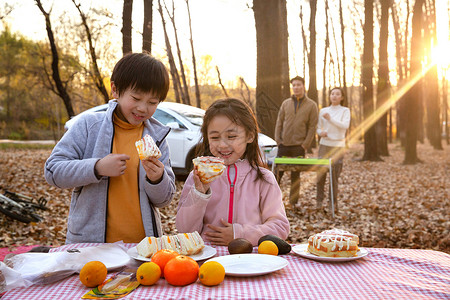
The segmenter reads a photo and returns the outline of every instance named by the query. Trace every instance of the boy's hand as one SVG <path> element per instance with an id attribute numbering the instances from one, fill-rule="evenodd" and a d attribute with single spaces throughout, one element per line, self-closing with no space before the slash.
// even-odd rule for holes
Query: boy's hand
<path id="1" fill-rule="evenodd" d="M 162 162 L 161 162 L 156 158 L 150 158 L 142 161 L 142 164 L 146 172 L 147 177 L 152 183 L 159 182 L 163 175 L 164 171 L 164 166 Z"/>
<path id="2" fill-rule="evenodd" d="M 196 166 L 194 169 L 193 175 L 194 175 L 193 177 L 196 190 L 204 194 L 206 194 L 210 187 L 210 183 L 206 183 L 201 182 L 200 178 L 198 175 L 198 171 Z"/>
<path id="3" fill-rule="evenodd" d="M 229 223 L 222 219 L 221 220 L 222 224 L 224 225 L 223 227 L 219 226 L 215 226 L 210 224 L 207 224 L 208 228 L 212 229 L 214 231 L 208 231 L 204 233 L 207 237 L 208 241 L 212 243 L 214 245 L 218 245 L 227 246 L 234 238 L 233 225 Z"/>
<path id="4" fill-rule="evenodd" d="M 123 154 L 110 154 L 97 161 L 95 166 L 96 174 L 100 176 L 116 177 L 124 174 L 126 167 L 126 161 L 130 159 L 129 155 Z"/>

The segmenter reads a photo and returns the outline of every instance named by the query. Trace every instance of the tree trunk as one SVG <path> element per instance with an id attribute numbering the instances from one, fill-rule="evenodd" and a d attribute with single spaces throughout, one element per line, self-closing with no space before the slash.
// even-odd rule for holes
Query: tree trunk
<path id="1" fill-rule="evenodd" d="M 422 79 L 419 79 L 411 88 L 406 95 L 405 100 L 406 104 L 405 106 L 406 136 L 404 164 L 414 164 L 420 161 L 417 155 L 417 140 L 419 131 L 420 109 L 420 102 L 422 98 Z M 421 53 L 422 43 L 422 9 L 424 0 L 416 0 L 414 5 L 412 21 L 411 53 L 410 72 L 410 76 L 409 80 L 412 81 L 415 76 L 419 76 L 422 71 L 421 66 L 421 61 L 422 57 Z"/>
<path id="2" fill-rule="evenodd" d="M 142 49 L 144 53 L 151 53 L 152 43 L 152 24 L 153 4 L 153 0 L 144 0 L 144 11 L 143 32 L 143 42 Z"/>
<path id="3" fill-rule="evenodd" d="M 197 72 L 196 60 L 194 48 L 193 37 L 192 31 L 191 18 L 189 4 L 189 0 L 186 0 L 187 9 L 189 21 L 190 36 L 190 40 L 192 56 L 193 67 L 194 77 L 195 90 L 196 98 L 196 105 L 199 109 L 201 106 L 200 90 L 199 88 Z"/>
<path id="4" fill-rule="evenodd" d="M 132 12 L 133 0 L 124 0 L 123 11 L 123 26 L 121 32 L 122 32 L 123 50 L 123 55 L 132 52 Z"/>
<path id="5" fill-rule="evenodd" d="M 52 57 L 52 65 L 51 63 L 52 71 L 52 76 L 54 83 L 56 87 L 56 91 L 54 91 L 63 101 L 69 118 L 75 116 L 72 104 L 71 99 L 61 79 L 59 71 L 59 56 L 54 36 L 51 23 L 50 14 L 45 11 L 42 5 L 40 0 L 35 0 L 38 7 L 44 16 L 46 23 L 46 29 L 51 49 Z"/>
<path id="6" fill-rule="evenodd" d="M 94 45 L 92 38 L 91 31 L 87 23 L 87 19 L 85 14 L 81 10 L 81 5 L 77 4 L 75 0 L 72 0 L 78 11 L 82 20 L 82 23 L 86 32 L 86 37 L 88 42 L 89 48 L 89 52 L 91 57 L 92 69 L 92 74 L 93 80 L 97 88 L 102 95 L 106 104 L 109 100 L 109 95 L 107 91 L 104 83 L 104 79 L 100 72 L 97 61 L 97 58 Z"/>
<path id="7" fill-rule="evenodd" d="M 348 107 L 348 95 L 346 77 L 346 61 L 345 40 L 344 35 L 345 37 L 345 28 L 343 20 L 342 0 L 339 0 L 339 13 L 340 21 L 341 39 L 342 53 L 343 73 L 343 89 L 346 96 L 341 104 L 344 106 Z"/>
<path id="8" fill-rule="evenodd" d="M 426 105 L 427 117 L 426 130 L 428 139 L 430 143 L 435 149 L 442 150 L 440 123 L 440 105 L 438 81 L 437 65 L 433 64 L 431 68 L 426 72 L 425 77 Z M 426 44 L 428 47 L 427 55 L 428 59 L 427 64 L 432 64 L 431 57 L 431 50 L 437 45 L 436 28 L 435 0 L 429 0 L 430 4 L 426 18 L 427 22 L 424 32 L 426 39 Z"/>
<path id="9" fill-rule="evenodd" d="M 324 54 L 323 61 L 323 66 L 322 77 L 323 81 L 322 98 L 322 106 L 325 107 L 327 102 L 327 95 L 326 74 L 326 67 L 330 65 L 327 62 L 327 56 L 329 48 L 329 26 L 328 11 L 329 9 L 328 4 L 328 0 L 325 0 L 325 26 L 326 30 L 325 37 Z M 331 76 L 331 73 L 329 73 L 329 76 Z"/>
<path id="10" fill-rule="evenodd" d="M 390 93 L 389 68 L 388 63 L 388 52 L 387 47 L 388 43 L 389 1 L 391 0 L 380 0 L 381 6 L 380 35 L 379 59 L 377 93 L 377 100 L 376 105 L 377 109 L 381 109 L 383 105 L 389 99 Z M 387 132 L 387 110 L 377 122 L 376 128 L 377 144 L 378 150 L 380 155 L 385 156 L 389 155 L 388 149 Z"/>
<path id="11" fill-rule="evenodd" d="M 175 97 L 175 99 L 177 103 L 181 103 L 181 96 L 180 94 L 182 93 L 180 80 L 177 68 L 174 59 L 170 42 L 169 38 L 167 33 L 166 24 L 160 0 L 158 0 L 158 10 L 160 14 L 162 22 L 164 35 L 165 39 L 166 50 L 168 58 L 169 64 L 170 73 L 172 78 L 173 86 Z"/>
<path id="12" fill-rule="evenodd" d="M 253 0 L 253 8 L 255 20 L 257 44 L 257 67 L 256 110 L 258 125 L 263 133 L 273 138 L 279 108 L 283 100 L 289 97 L 290 93 L 288 57 L 288 44 L 287 21 L 286 0 Z"/>
<path id="13" fill-rule="evenodd" d="M 316 29 L 315 25 L 316 17 L 317 4 L 317 0 L 310 0 L 310 21 L 309 25 L 310 33 L 310 50 L 308 59 L 309 63 L 308 68 L 309 66 L 309 83 L 308 94 L 307 92 L 308 97 L 314 101 L 318 104 L 317 78 L 316 75 Z M 310 148 L 308 149 L 308 153 L 312 153 L 311 149 L 316 147 L 316 136 L 315 134 L 312 140 Z"/>
<path id="14" fill-rule="evenodd" d="M 443 109 L 443 113 L 444 127 L 442 131 L 445 135 L 445 139 L 448 146 L 450 144 L 449 133 L 448 113 L 448 104 L 447 100 L 448 92 L 448 82 L 445 76 L 446 75 L 442 76 L 442 93 Z"/>
<path id="15" fill-rule="evenodd" d="M 182 99 L 184 104 L 190 105 L 190 101 L 189 88 L 188 83 L 187 85 L 186 75 L 183 62 L 181 55 L 181 50 L 179 44 L 178 35 L 176 26 L 175 21 L 175 12 L 174 1 L 172 0 L 172 14 L 170 14 L 170 13 L 164 1 L 164 0 L 163 1 L 164 5 L 173 26 L 174 33 L 177 51 L 180 70 L 181 77 L 183 84 L 182 88 L 183 92 L 182 95 Z"/>
<path id="16" fill-rule="evenodd" d="M 365 121 L 373 117 L 374 110 L 373 95 L 373 82 L 372 84 L 373 73 L 373 0 L 365 0 L 364 3 L 365 16 L 364 29 L 364 46 L 362 64 L 362 69 L 361 80 L 363 87 L 363 112 Z M 368 128 L 363 128 L 364 132 L 364 151 L 363 160 L 378 161 L 380 160 L 377 149 L 377 141 L 375 127 L 376 122 Z"/>

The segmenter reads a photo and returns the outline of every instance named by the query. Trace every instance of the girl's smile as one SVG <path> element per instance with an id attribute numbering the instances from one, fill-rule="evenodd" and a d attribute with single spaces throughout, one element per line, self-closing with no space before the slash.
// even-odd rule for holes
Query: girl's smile
<path id="1" fill-rule="evenodd" d="M 253 141 L 253 138 L 248 138 L 244 128 L 234 123 L 228 118 L 222 115 L 218 115 L 211 120 L 208 127 L 208 136 L 210 151 L 215 156 L 224 159 L 226 165 L 232 165 L 243 156 L 246 150 L 247 144 Z"/>

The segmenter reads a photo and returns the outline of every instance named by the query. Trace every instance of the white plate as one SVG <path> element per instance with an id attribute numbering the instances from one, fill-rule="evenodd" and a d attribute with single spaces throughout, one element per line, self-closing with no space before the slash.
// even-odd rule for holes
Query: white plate
<path id="1" fill-rule="evenodd" d="M 190 257 L 197 261 L 204 260 L 210 258 L 216 254 L 217 250 L 211 246 L 205 245 L 204 249 L 199 253 L 194 255 L 189 255 L 189 258 Z M 144 261 L 151 261 L 151 258 L 147 258 L 142 256 L 138 254 L 136 246 L 131 248 L 127 250 L 127 252 L 129 256 L 137 260 Z"/>
<path id="2" fill-rule="evenodd" d="M 308 244 L 301 244 L 293 247 L 292 250 L 295 253 L 305 258 L 313 259 L 313 260 L 329 262 L 341 262 L 350 261 L 354 260 L 359 259 L 368 255 L 368 251 L 364 248 L 359 248 L 359 251 L 357 252 L 357 256 L 353 257 L 322 257 L 312 254 L 307 250 Z"/>
<path id="3" fill-rule="evenodd" d="M 241 277 L 250 276 L 255 276 L 267 274 L 281 269 L 288 265 L 288 261 L 281 257 L 272 255 L 262 254 L 232 254 L 234 255 L 229 255 L 217 257 L 213 258 L 207 261 L 215 261 L 220 263 L 224 266 L 226 275 L 233 276 Z"/>

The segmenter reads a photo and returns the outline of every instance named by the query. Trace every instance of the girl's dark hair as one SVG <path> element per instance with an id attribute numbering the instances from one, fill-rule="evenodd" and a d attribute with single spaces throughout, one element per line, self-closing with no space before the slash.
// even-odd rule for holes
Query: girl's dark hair
<path id="1" fill-rule="evenodd" d="M 341 105 L 344 105 L 345 99 L 345 93 L 343 89 L 344 88 L 338 87 L 333 87 L 333 88 L 329 90 L 329 96 L 331 95 L 332 91 L 338 89 L 336 90 L 340 90 L 342 96 Z M 331 100 L 330 103 L 331 105 Z"/>
<path id="2" fill-rule="evenodd" d="M 258 142 L 258 134 L 259 130 L 255 116 L 249 106 L 242 101 L 234 98 L 228 98 L 215 101 L 207 110 L 204 116 L 203 122 L 201 130 L 203 139 L 198 148 L 197 149 L 197 156 L 208 155 L 212 155 L 209 148 L 208 131 L 208 127 L 212 119 L 217 116 L 224 116 L 231 120 L 234 123 L 244 128 L 247 136 L 253 136 L 254 138 L 252 142 L 247 145 L 243 157 L 247 159 L 252 168 L 257 171 L 257 179 L 265 179 L 260 167 L 267 167 L 262 158 L 262 155 Z"/>
<path id="3" fill-rule="evenodd" d="M 166 98 L 169 88 L 169 76 L 166 68 L 163 63 L 147 53 L 130 53 L 120 59 L 115 66 L 110 80 L 113 82 L 117 89 L 119 96 L 129 88 L 145 93 L 150 92 L 159 99 L 160 102 Z"/>

